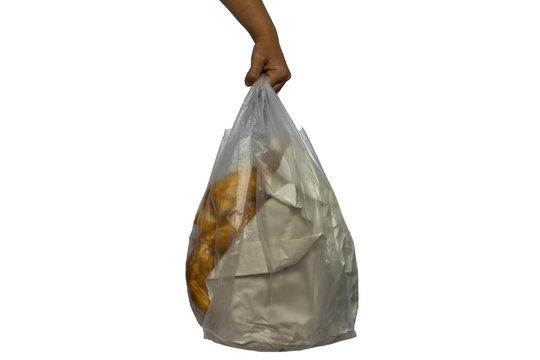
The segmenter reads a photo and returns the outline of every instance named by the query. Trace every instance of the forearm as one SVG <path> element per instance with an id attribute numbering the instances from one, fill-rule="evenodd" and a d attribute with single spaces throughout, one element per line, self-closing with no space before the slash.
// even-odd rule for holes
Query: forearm
<path id="1" fill-rule="evenodd" d="M 220 0 L 239 22 L 248 32 L 254 41 L 265 38 L 276 40 L 278 39 L 277 32 L 271 19 L 262 1 L 263 0 Z"/>

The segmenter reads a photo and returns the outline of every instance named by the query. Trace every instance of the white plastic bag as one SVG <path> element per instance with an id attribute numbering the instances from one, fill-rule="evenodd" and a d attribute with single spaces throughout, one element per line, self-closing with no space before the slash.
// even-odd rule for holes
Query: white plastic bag
<path id="1" fill-rule="evenodd" d="M 208 339 L 230 346 L 261 351 L 295 350 L 327 344 L 355 336 L 354 327 L 358 303 L 357 272 L 353 241 L 341 214 L 338 203 L 304 130 L 298 131 L 276 94 L 266 81 L 263 75 L 251 88 L 231 129 L 225 132 L 214 166 L 207 190 L 199 207 L 190 238 L 186 268 L 186 276 L 191 306 Z"/>

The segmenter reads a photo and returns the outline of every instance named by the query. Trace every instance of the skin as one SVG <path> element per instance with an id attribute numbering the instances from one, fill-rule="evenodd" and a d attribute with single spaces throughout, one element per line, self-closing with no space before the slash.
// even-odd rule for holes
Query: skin
<path id="1" fill-rule="evenodd" d="M 284 84 L 292 77 L 281 49 L 276 29 L 262 1 L 263 0 L 220 0 L 248 32 L 254 41 L 254 45 L 251 60 L 251 66 L 245 78 L 245 85 L 250 86 L 259 78 L 262 73 L 265 73 L 266 79 L 272 87 L 276 93 L 280 91 Z"/>

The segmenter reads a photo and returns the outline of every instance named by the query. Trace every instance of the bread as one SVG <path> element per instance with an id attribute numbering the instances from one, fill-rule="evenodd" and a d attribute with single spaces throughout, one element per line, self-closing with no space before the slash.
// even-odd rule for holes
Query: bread
<path id="1" fill-rule="evenodd" d="M 188 292 L 192 303 L 202 315 L 206 314 L 210 303 L 205 281 L 222 254 L 226 252 L 240 229 L 252 219 L 256 212 L 256 198 L 257 168 L 253 166 L 251 170 L 239 171 L 232 173 L 210 185 L 204 196 L 195 218 L 194 229 L 192 233 L 186 266 L 186 279 L 188 287 Z"/>

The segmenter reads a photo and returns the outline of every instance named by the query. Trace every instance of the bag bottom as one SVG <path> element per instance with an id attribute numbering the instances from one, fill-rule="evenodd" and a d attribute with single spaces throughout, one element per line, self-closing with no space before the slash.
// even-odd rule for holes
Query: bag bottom
<path id="1" fill-rule="evenodd" d="M 356 332 L 352 330 L 342 334 L 326 338 L 312 343 L 291 343 L 287 344 L 265 343 L 253 341 L 242 343 L 231 341 L 223 341 L 218 337 L 205 333 L 204 337 L 215 342 L 216 343 L 232 347 L 248 350 L 264 352 L 270 352 L 293 351 L 302 350 L 331 344 L 356 337 Z"/>

